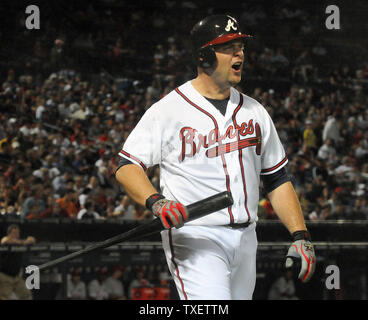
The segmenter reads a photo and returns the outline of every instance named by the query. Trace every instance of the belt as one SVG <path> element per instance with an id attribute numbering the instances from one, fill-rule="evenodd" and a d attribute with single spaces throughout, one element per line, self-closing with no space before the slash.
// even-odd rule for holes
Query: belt
<path id="1" fill-rule="evenodd" d="M 248 222 L 242 223 L 232 223 L 224 226 L 231 228 L 232 229 L 237 229 L 246 228 L 253 223 L 249 221 Z"/>

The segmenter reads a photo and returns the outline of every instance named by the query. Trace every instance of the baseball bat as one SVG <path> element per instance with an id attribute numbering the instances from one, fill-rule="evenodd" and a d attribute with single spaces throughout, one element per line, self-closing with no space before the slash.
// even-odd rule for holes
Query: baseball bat
<path id="1" fill-rule="evenodd" d="M 98 243 L 88 246 L 83 249 L 61 257 L 38 266 L 40 271 L 48 269 L 62 263 L 90 253 L 100 249 L 106 248 L 120 242 L 148 236 L 161 231 L 164 229 L 160 219 L 155 219 L 147 223 L 143 224 L 128 231 Z M 232 205 L 233 201 L 231 193 L 227 191 L 225 191 L 186 206 L 188 214 L 188 219 L 186 222 L 192 221 L 214 212 L 218 211 Z"/>

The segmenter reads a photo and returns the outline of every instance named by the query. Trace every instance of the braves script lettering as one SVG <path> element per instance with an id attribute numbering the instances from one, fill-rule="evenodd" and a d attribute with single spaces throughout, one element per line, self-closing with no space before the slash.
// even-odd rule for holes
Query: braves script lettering
<path id="1" fill-rule="evenodd" d="M 190 127 L 184 127 L 179 131 L 180 139 L 182 143 L 182 149 L 179 158 L 180 163 L 187 157 L 192 157 L 200 151 L 202 147 L 208 149 L 216 143 L 220 145 L 223 140 L 227 138 L 232 139 L 238 135 L 244 137 L 253 134 L 254 130 L 253 119 L 248 122 L 249 123 L 244 122 L 239 126 L 235 128 L 232 124 L 227 128 L 224 135 L 220 135 L 217 129 L 213 129 L 206 135 L 199 134 L 197 130 Z M 253 145 L 255 145 L 251 140 L 246 144 L 239 144 L 237 148 L 226 148 L 226 152 L 218 152 L 218 147 L 209 149 L 206 153 L 207 157 L 212 157 Z M 261 141 L 259 136 L 259 139 L 254 140 L 259 143 Z M 217 153 L 214 155 L 213 150 Z M 255 125 L 258 127 L 258 124 Z"/>

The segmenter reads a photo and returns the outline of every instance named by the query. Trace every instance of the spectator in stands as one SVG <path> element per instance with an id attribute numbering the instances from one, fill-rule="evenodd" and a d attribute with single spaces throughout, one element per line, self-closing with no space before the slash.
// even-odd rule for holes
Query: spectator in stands
<path id="1" fill-rule="evenodd" d="M 0 257 L 0 300 L 8 300 L 12 299 L 12 294 L 16 295 L 17 299 L 22 300 L 28 300 L 32 299 L 31 292 L 26 288 L 24 279 L 21 275 L 22 266 L 22 253 L 15 251 L 2 251 Z M 7 229 L 7 235 L 1 239 L 1 245 L 32 245 L 36 242 L 35 237 L 29 236 L 25 239 L 20 239 L 20 229 L 18 225 L 12 224 Z"/>
<path id="2" fill-rule="evenodd" d="M 86 187 L 87 189 L 88 187 L 91 191 L 92 196 L 93 195 L 97 194 L 97 189 L 96 191 L 97 187 L 98 189 L 99 183 L 97 176 L 91 176 L 89 180 L 89 182 Z"/>
<path id="3" fill-rule="evenodd" d="M 297 58 L 295 62 L 295 67 L 293 71 L 294 78 L 295 77 L 301 77 L 301 81 L 302 80 L 306 83 L 311 79 L 311 75 L 313 71 L 313 65 L 310 53 L 307 49 L 306 49 L 301 52 L 301 54 Z"/>
<path id="4" fill-rule="evenodd" d="M 42 212 L 39 213 L 38 217 L 39 219 L 50 218 L 69 218 L 69 215 L 66 209 L 62 208 L 61 203 L 57 201 L 54 199 L 52 199 L 52 203 L 49 205 L 47 209 Z"/>
<path id="5" fill-rule="evenodd" d="M 52 180 L 54 179 L 61 174 L 61 173 L 57 167 L 57 163 L 56 163 L 54 155 L 50 154 L 47 154 L 45 158 L 41 160 L 42 162 L 42 168 L 44 168 L 48 169 L 49 176 Z"/>
<path id="6" fill-rule="evenodd" d="M 338 201 L 339 203 L 339 198 L 338 191 L 335 189 L 331 194 L 329 200 L 328 198 L 327 203 L 330 207 L 332 212 L 334 212 L 336 208 Z"/>
<path id="7" fill-rule="evenodd" d="M 88 108 L 86 100 L 82 100 L 78 109 L 71 114 L 71 118 L 74 119 L 76 119 L 84 121 L 88 119 L 93 114 L 91 110 Z"/>
<path id="8" fill-rule="evenodd" d="M 78 200 L 81 207 L 84 207 L 85 203 L 93 197 L 90 196 L 91 192 L 91 189 L 87 187 L 88 188 L 84 188 L 80 193 L 79 191 Z"/>
<path id="9" fill-rule="evenodd" d="M 39 206 L 35 204 L 31 206 L 28 214 L 26 218 L 27 219 L 29 220 L 34 219 L 39 219 L 40 213 L 42 212 L 39 207 Z"/>
<path id="10" fill-rule="evenodd" d="M 74 172 L 79 175 L 84 174 L 85 174 L 90 170 L 89 165 L 85 157 L 85 154 L 82 149 L 78 149 L 75 154 L 75 158 L 73 162 L 72 163 L 72 167 Z"/>
<path id="11" fill-rule="evenodd" d="M 37 121 L 35 125 L 31 130 L 31 135 L 33 135 L 38 138 L 46 138 L 50 135 L 49 134 L 45 129 L 41 121 Z"/>
<path id="12" fill-rule="evenodd" d="M 99 211 L 100 216 L 105 216 L 105 212 L 109 201 L 109 197 L 107 195 L 105 190 L 100 186 L 98 186 L 96 192 L 97 190 L 96 194 L 92 195 L 92 199 L 95 205 L 95 209 L 98 213 Z"/>
<path id="13" fill-rule="evenodd" d="M 81 274 L 79 270 L 74 270 L 76 271 L 73 271 L 68 280 L 67 285 L 67 291 L 66 295 L 68 300 L 85 300 L 87 297 L 87 292 L 85 283 L 81 279 Z"/>
<path id="14" fill-rule="evenodd" d="M 363 203 L 362 198 L 359 197 L 355 199 L 352 209 L 350 214 L 348 215 L 350 219 L 355 220 L 365 220 L 366 218 L 366 216 L 363 210 Z"/>
<path id="15" fill-rule="evenodd" d="M 328 187 L 326 185 L 322 190 L 322 191 L 320 195 L 317 199 L 317 202 L 318 204 L 321 208 L 329 204 L 330 195 L 330 191 Z"/>
<path id="16" fill-rule="evenodd" d="M 84 176 L 82 175 L 77 175 L 74 179 L 74 189 L 78 195 L 80 195 L 84 189 Z"/>
<path id="17" fill-rule="evenodd" d="M 323 207 L 320 215 L 321 220 L 329 220 L 330 215 L 331 217 L 332 211 L 331 205 L 327 205 Z"/>
<path id="18" fill-rule="evenodd" d="M 126 48 L 128 47 L 124 47 L 123 42 L 124 41 L 120 38 L 119 37 L 116 41 L 115 46 L 114 46 L 112 51 L 114 58 L 118 59 L 118 61 L 121 61 L 121 57 L 128 53 L 130 51 Z"/>
<path id="19" fill-rule="evenodd" d="M 60 204 L 61 208 L 67 211 L 69 218 L 76 218 L 77 215 L 79 211 L 79 204 L 76 195 L 75 191 L 72 189 L 67 189 L 64 196 L 63 197 L 56 200 L 56 202 Z"/>
<path id="20" fill-rule="evenodd" d="M 322 220 L 322 207 L 318 204 L 314 206 L 312 212 L 310 212 L 307 216 L 308 219 L 312 221 L 317 221 Z"/>
<path id="21" fill-rule="evenodd" d="M 306 127 L 303 133 L 303 139 L 304 145 L 308 148 L 315 149 L 317 146 L 317 138 L 312 128 L 312 121 L 308 119 L 307 118 L 305 125 L 306 123 Z"/>
<path id="22" fill-rule="evenodd" d="M 311 204 L 315 204 L 317 203 L 317 199 L 318 195 L 317 191 L 314 187 L 312 183 L 306 183 L 305 188 L 305 198 L 308 202 L 309 206 Z"/>
<path id="23" fill-rule="evenodd" d="M 357 143 L 355 151 L 355 157 L 363 162 L 367 160 L 368 158 L 368 139 L 366 138 L 364 139 L 362 139 Z"/>
<path id="24" fill-rule="evenodd" d="M 0 188 L 0 192 L 1 196 L 0 201 L 0 210 L 1 208 L 3 214 L 7 213 L 8 215 L 9 213 L 9 206 L 13 206 L 17 211 L 19 209 L 14 207 L 17 205 L 17 200 L 16 193 L 13 188 L 9 187 L 11 186 L 6 186 L 5 182 L 3 182 Z"/>
<path id="25" fill-rule="evenodd" d="M 124 270 L 121 266 L 117 265 L 119 266 L 114 266 L 112 269 L 111 274 L 106 280 L 105 285 L 107 289 L 109 295 L 108 298 L 110 300 L 126 300 L 125 292 L 123 284 L 121 280 L 122 276 L 123 276 Z"/>
<path id="26" fill-rule="evenodd" d="M 66 191 L 67 187 L 67 182 L 73 177 L 71 172 L 68 170 L 69 171 L 65 171 L 63 174 L 56 177 L 52 180 L 53 189 L 56 194 L 60 195 L 64 193 Z"/>
<path id="27" fill-rule="evenodd" d="M 64 41 L 61 39 L 56 39 L 53 47 L 51 50 L 50 56 L 51 62 L 54 68 L 54 69 L 59 70 L 63 68 L 65 61 L 66 57 L 65 54 Z"/>
<path id="28" fill-rule="evenodd" d="M 30 120 L 25 120 L 19 130 L 23 135 L 23 136 L 27 137 L 31 135 L 32 123 Z"/>
<path id="29" fill-rule="evenodd" d="M 334 169 L 334 173 L 337 177 L 337 179 L 343 183 L 349 180 L 349 175 L 353 170 L 353 168 L 351 164 L 351 160 L 348 156 L 344 156 L 341 161 L 339 165 Z"/>
<path id="30" fill-rule="evenodd" d="M 37 206 L 37 210 L 42 211 L 46 210 L 46 205 L 44 200 L 43 197 L 43 189 L 41 185 L 37 185 L 32 188 L 31 195 L 27 198 L 26 199 L 23 204 L 20 216 L 25 219 L 30 213 L 32 207 L 34 210 Z"/>
<path id="31" fill-rule="evenodd" d="M 119 205 L 114 209 L 114 216 L 120 217 L 121 218 L 125 220 L 134 220 L 135 218 L 134 214 L 135 206 L 133 203 L 133 202 L 128 195 L 124 195 L 121 200 Z"/>
<path id="32" fill-rule="evenodd" d="M 354 190 L 352 191 L 352 195 L 357 198 L 357 197 L 361 197 L 367 194 L 368 190 L 368 183 L 364 180 L 362 176 L 359 171 L 359 173 L 354 179 Z"/>
<path id="33" fill-rule="evenodd" d="M 77 219 L 81 220 L 82 219 L 99 219 L 101 218 L 99 214 L 93 209 L 95 209 L 94 205 L 91 201 L 87 201 L 84 205 L 84 208 L 83 208 L 79 211 L 77 215 Z"/>
<path id="34" fill-rule="evenodd" d="M 98 167 L 97 172 L 96 174 L 99 181 L 99 185 L 105 189 L 110 188 L 111 188 L 111 186 L 109 182 L 110 172 L 109 172 L 107 167 L 107 163 L 104 163 L 99 166 Z"/>
<path id="35" fill-rule="evenodd" d="M 336 162 L 337 158 L 336 151 L 334 147 L 333 146 L 333 140 L 329 138 L 324 141 L 323 145 L 319 148 L 318 153 L 318 157 L 328 163 L 334 164 Z"/>
<path id="36" fill-rule="evenodd" d="M 100 118 L 96 116 L 94 116 L 91 121 L 91 123 L 88 130 L 88 138 L 92 140 L 94 140 L 103 134 L 103 127 L 102 127 Z"/>
<path id="37" fill-rule="evenodd" d="M 332 115 L 328 116 L 328 117 L 323 129 L 322 138 L 322 139 L 324 143 L 327 139 L 331 139 L 334 143 L 334 146 L 339 146 L 342 140 L 340 132 L 339 116 L 337 112 L 336 112 Z"/>
<path id="38" fill-rule="evenodd" d="M 88 285 L 88 295 L 89 299 L 94 300 L 107 300 L 109 296 L 109 293 L 107 288 L 106 285 L 107 269 L 105 268 L 100 268 L 97 273 L 97 278 L 90 281 Z"/>
<path id="39" fill-rule="evenodd" d="M 144 276 L 144 271 L 140 269 L 142 268 L 137 268 L 133 279 L 130 283 L 128 291 L 128 295 L 129 299 L 132 299 L 133 297 L 133 289 L 136 288 L 143 287 L 147 287 L 152 286 Z"/>
<path id="40" fill-rule="evenodd" d="M 75 190 L 74 185 L 74 179 L 72 179 L 74 178 L 70 179 L 67 181 L 66 182 L 66 190 L 70 189 Z"/>
<path id="41" fill-rule="evenodd" d="M 268 300 L 299 300 L 299 299 L 296 295 L 294 282 L 293 277 L 293 272 L 291 269 L 287 269 L 282 276 L 277 279 L 272 285 L 269 292 L 268 296 Z"/>
<path id="42" fill-rule="evenodd" d="M 344 220 L 349 219 L 349 216 L 346 208 L 342 201 L 338 201 L 334 210 L 332 210 L 331 214 L 324 219 L 328 220 Z"/>

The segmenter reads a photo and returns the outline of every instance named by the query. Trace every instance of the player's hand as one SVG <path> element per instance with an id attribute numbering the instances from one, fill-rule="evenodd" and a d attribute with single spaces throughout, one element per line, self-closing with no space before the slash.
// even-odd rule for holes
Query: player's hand
<path id="1" fill-rule="evenodd" d="M 163 225 L 166 229 L 170 229 L 172 227 L 180 228 L 184 225 L 184 221 L 188 221 L 188 213 L 184 205 L 178 202 L 165 199 L 162 195 L 156 194 L 149 197 L 146 202 L 146 207 L 150 209 L 156 217 L 159 217 Z"/>
<path id="2" fill-rule="evenodd" d="M 300 272 L 298 278 L 304 283 L 308 282 L 311 278 L 315 270 L 316 263 L 316 259 L 314 249 L 308 231 L 304 230 L 302 231 L 298 231 L 293 233 L 293 239 L 294 241 L 289 248 L 286 259 L 285 266 L 287 268 L 293 267 L 294 262 L 299 260 L 301 265 Z"/>

